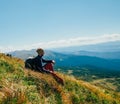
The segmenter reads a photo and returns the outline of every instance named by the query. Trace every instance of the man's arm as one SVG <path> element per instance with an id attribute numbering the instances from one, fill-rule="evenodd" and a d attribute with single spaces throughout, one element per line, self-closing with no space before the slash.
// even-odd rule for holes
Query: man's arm
<path id="1" fill-rule="evenodd" d="M 53 60 L 46 60 L 42 58 L 42 62 L 45 63 L 55 63 L 55 61 Z"/>

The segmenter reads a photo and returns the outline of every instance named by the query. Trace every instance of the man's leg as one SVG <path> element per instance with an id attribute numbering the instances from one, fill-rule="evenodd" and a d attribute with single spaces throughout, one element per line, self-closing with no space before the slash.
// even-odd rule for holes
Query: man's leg
<path id="1" fill-rule="evenodd" d="M 42 67 L 46 70 L 48 70 L 54 72 L 53 65 L 52 63 L 48 63 L 46 64 Z"/>

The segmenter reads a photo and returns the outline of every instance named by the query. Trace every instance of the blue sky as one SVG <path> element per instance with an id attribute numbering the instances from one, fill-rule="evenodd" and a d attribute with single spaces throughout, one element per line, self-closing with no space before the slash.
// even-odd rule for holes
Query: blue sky
<path id="1" fill-rule="evenodd" d="M 92 38 L 97 39 L 100 37 L 107 37 L 107 38 L 112 36 L 117 38 L 111 41 L 120 40 L 120 0 L 0 0 L 0 49 L 1 51 L 5 51 L 11 49 L 20 49 L 35 48 L 44 46 L 45 43 L 46 47 L 45 45 L 46 49 L 48 45 L 53 45 L 53 46 L 57 47 L 57 43 L 59 47 L 61 43 L 62 45 L 67 44 L 64 42 L 70 40 L 69 44 L 67 45 L 73 44 L 73 40 L 71 43 L 71 39 L 73 39 L 76 46 L 75 39 L 80 39 L 78 40 L 84 39 L 82 41 L 92 37 Z M 108 39 L 105 40 L 109 41 Z"/>

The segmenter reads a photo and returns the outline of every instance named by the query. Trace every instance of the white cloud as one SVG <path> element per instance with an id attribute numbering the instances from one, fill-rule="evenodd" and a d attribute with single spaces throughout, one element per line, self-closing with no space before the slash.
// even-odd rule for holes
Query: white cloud
<path id="1" fill-rule="evenodd" d="M 51 48 L 60 47 L 74 46 L 78 45 L 80 46 L 94 44 L 102 43 L 107 42 L 116 41 L 120 40 L 120 34 L 104 34 L 106 35 L 97 36 L 85 37 L 81 37 L 66 39 L 53 41 L 47 42 L 43 42 L 30 45 L 26 46 L 22 46 L 22 48 L 20 48 L 16 49 L 12 47 L 8 47 L 6 48 L 0 47 L 0 50 L 4 52 L 9 51 L 7 50 L 11 51 L 16 50 L 20 50 L 27 49 L 25 50 L 34 49 L 40 47 L 47 49 Z"/>
<path id="2" fill-rule="evenodd" d="M 120 34 L 114 34 L 108 35 L 110 34 L 107 34 L 99 36 L 83 37 L 79 37 L 70 39 L 59 40 L 42 43 L 39 43 L 32 45 L 32 48 L 36 48 L 41 47 L 46 48 L 61 47 L 73 46 L 80 45 L 78 46 L 86 45 L 95 44 L 107 42 L 116 41 L 120 40 Z M 29 48 L 31 48 L 30 46 Z"/>

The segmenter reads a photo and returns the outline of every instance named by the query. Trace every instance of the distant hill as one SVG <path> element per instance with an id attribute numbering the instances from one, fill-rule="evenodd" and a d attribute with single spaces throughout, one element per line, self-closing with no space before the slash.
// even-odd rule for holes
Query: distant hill
<path id="1" fill-rule="evenodd" d="M 76 56 L 72 55 L 74 56 L 70 56 L 63 59 L 57 60 L 56 61 L 58 62 L 56 62 L 58 66 L 71 66 L 69 67 L 73 66 L 71 67 L 80 66 L 92 66 L 96 67 L 103 68 L 109 71 L 110 70 L 120 70 L 120 60 L 112 60 L 104 59 L 96 57 L 84 56 Z"/>
<path id="2" fill-rule="evenodd" d="M 27 59 L 28 57 L 35 56 L 37 55 L 35 51 L 35 49 L 31 49 L 33 50 L 23 50 L 10 52 L 8 53 L 15 57 L 17 57 L 23 59 Z"/>
<path id="3" fill-rule="evenodd" d="M 90 56 L 102 58 L 107 59 L 120 59 L 120 51 L 112 52 L 99 52 L 85 51 L 78 51 L 74 52 L 71 52 L 71 54 L 79 56 Z"/>
<path id="4" fill-rule="evenodd" d="M 73 76 L 69 76 L 61 73 L 56 72 L 63 80 L 64 78 L 64 86 L 60 84 L 49 74 L 41 73 L 32 71 L 24 68 L 24 61 L 20 59 L 9 56 L 7 56 L 4 54 L 0 54 L 0 103 L 3 104 L 120 104 L 120 97 L 119 93 L 104 89 L 96 86 L 84 81 L 75 79 Z"/>

